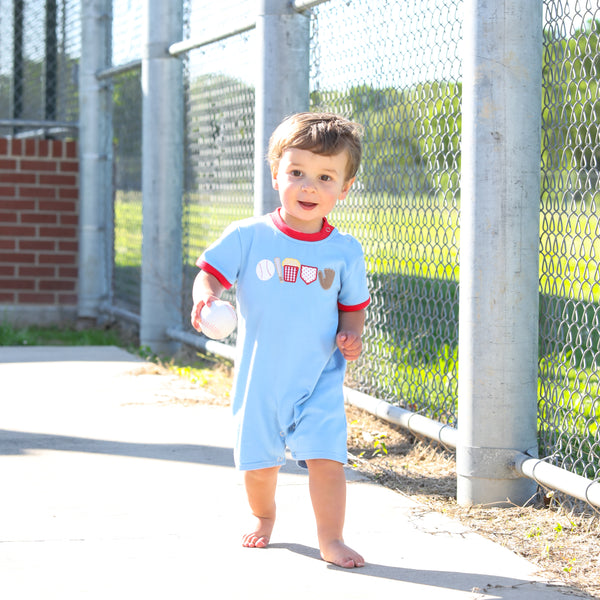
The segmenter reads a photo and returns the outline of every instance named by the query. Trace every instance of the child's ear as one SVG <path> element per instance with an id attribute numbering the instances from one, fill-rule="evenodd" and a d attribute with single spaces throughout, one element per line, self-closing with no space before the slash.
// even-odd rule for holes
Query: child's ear
<path id="1" fill-rule="evenodd" d="M 345 199 L 351 187 L 355 181 L 356 177 L 354 177 L 349 180 L 346 181 L 343 186 L 342 189 L 341 193 L 338 199 L 341 200 Z"/>
<path id="2" fill-rule="evenodd" d="M 271 169 L 272 179 L 272 183 L 273 189 L 278 190 L 278 184 L 277 180 L 278 168 L 277 166 L 272 166 Z"/>

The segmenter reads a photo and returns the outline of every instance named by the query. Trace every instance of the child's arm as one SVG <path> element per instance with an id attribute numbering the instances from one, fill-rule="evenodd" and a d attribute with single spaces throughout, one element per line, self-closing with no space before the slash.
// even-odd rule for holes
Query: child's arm
<path id="1" fill-rule="evenodd" d="M 200 312 L 204 305 L 210 305 L 214 300 L 218 300 L 224 290 L 224 286 L 219 282 L 217 278 L 213 275 L 201 270 L 197 275 L 194 281 L 192 294 L 194 305 L 191 314 L 191 321 L 192 325 L 196 330 L 201 332 L 200 321 Z"/>
<path id="2" fill-rule="evenodd" d="M 349 361 L 354 361 L 360 356 L 362 349 L 362 336 L 365 320 L 365 309 L 355 311 L 339 311 L 339 319 L 338 332 L 336 338 L 337 345 L 345 359 Z"/>

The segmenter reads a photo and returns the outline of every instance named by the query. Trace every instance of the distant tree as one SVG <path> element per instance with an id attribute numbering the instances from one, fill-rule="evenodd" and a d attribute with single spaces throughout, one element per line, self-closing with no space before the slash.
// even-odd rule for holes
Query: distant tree
<path id="1" fill-rule="evenodd" d="M 142 96 L 140 70 L 132 70 L 116 77 L 113 83 L 113 148 L 115 159 L 115 167 L 116 185 L 118 189 L 124 189 L 141 190 L 142 146 Z"/>
<path id="2" fill-rule="evenodd" d="M 225 193 L 234 190 L 250 191 L 253 180 L 254 156 L 254 88 L 239 79 L 221 74 L 206 74 L 191 81 L 187 95 L 186 124 L 186 145 L 187 149 L 186 180 L 186 189 L 199 189 L 213 192 L 218 189 Z"/>
<path id="3" fill-rule="evenodd" d="M 371 191 L 383 191 L 394 194 L 431 194 L 445 191 L 452 186 L 458 191 L 460 155 L 460 114 L 461 88 L 460 84 L 441 82 L 420 83 L 408 89 L 376 88 L 367 85 L 355 86 L 346 92 L 324 91 L 313 94 L 312 103 L 315 108 L 329 108 L 340 112 L 364 125 L 365 129 L 362 184 Z"/>
<path id="4" fill-rule="evenodd" d="M 598 127 L 600 116 L 600 103 L 598 99 L 598 81 L 600 77 L 600 20 L 589 21 L 583 29 L 578 30 L 569 38 L 554 35 L 549 29 L 544 32 L 542 139 L 542 162 L 545 179 L 543 186 L 545 200 L 563 202 L 569 198 L 578 200 L 584 197 L 586 189 L 595 188 L 600 170 L 600 141 Z"/>
<path id="5" fill-rule="evenodd" d="M 0 118 L 7 119 L 11 117 L 11 77 L 8 75 L 0 74 Z"/>
<path id="6" fill-rule="evenodd" d="M 566 58 L 571 64 L 576 85 L 568 84 L 569 95 L 572 100 L 571 125 L 569 129 L 569 142 L 573 152 L 576 164 L 586 175 L 595 170 L 597 176 L 600 165 L 600 139 L 598 133 L 598 124 L 600 120 L 600 103 L 598 91 L 598 83 L 600 76 L 600 53 L 599 55 L 600 20 L 588 22 L 586 27 L 577 33 L 568 42 Z"/>

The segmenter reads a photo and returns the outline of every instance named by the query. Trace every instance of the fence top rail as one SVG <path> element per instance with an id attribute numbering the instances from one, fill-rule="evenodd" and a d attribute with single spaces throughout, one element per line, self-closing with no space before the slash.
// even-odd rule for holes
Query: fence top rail
<path id="1" fill-rule="evenodd" d="M 171 56 L 178 56 L 191 50 L 206 46 L 249 31 L 256 27 L 256 18 L 249 18 L 232 27 L 230 26 L 215 34 L 205 36 L 182 41 L 171 44 L 168 51 Z M 330 0 L 292 0 L 291 5 L 294 10 L 298 12 L 304 12 L 321 4 Z"/>
<path id="2" fill-rule="evenodd" d="M 256 27 L 256 20 L 253 18 L 241 22 L 236 26 L 232 28 L 228 27 L 220 32 L 202 37 L 189 39 L 174 43 L 170 45 L 168 51 L 171 56 L 178 56 L 191 50 L 206 46 L 239 34 L 252 30 Z"/>
<path id="3" fill-rule="evenodd" d="M 102 70 L 96 73 L 96 80 L 102 80 L 109 79 L 116 76 L 133 70 L 140 69 L 142 64 L 141 59 L 137 59 L 123 64 L 110 67 Z"/>

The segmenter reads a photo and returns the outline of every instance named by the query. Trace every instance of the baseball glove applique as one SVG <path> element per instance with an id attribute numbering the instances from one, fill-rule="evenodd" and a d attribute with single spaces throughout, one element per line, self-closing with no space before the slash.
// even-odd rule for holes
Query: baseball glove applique
<path id="1" fill-rule="evenodd" d="M 332 269 L 326 268 L 323 270 L 319 270 L 318 274 L 318 278 L 321 285 L 323 289 L 328 290 L 332 285 L 334 281 L 335 277 L 335 271 Z"/>

